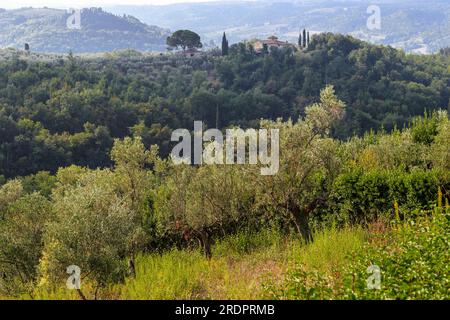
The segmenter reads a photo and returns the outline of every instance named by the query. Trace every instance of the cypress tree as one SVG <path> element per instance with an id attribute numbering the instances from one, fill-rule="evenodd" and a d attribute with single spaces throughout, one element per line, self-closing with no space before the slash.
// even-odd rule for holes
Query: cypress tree
<path id="1" fill-rule="evenodd" d="M 299 34 L 298 41 L 298 45 L 301 49 L 302 45 L 302 36 L 300 31 Z"/>
<path id="2" fill-rule="evenodd" d="M 222 44 L 222 56 L 224 56 L 228 55 L 229 48 L 228 44 L 228 40 L 227 40 L 225 32 L 223 33 Z"/>
<path id="3" fill-rule="evenodd" d="M 307 47 L 306 46 L 306 31 L 307 30 L 303 29 L 303 48 Z"/>
<path id="4" fill-rule="evenodd" d="M 307 35 L 307 46 L 309 46 L 310 40 L 310 34 L 308 30 Z"/>

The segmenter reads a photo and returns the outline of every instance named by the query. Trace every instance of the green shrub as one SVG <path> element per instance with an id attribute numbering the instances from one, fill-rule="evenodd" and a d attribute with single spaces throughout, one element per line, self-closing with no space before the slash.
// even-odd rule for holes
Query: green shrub
<path id="1" fill-rule="evenodd" d="M 436 201 L 436 196 L 438 188 L 441 183 L 439 177 L 439 172 L 432 170 L 430 171 L 417 171 L 413 172 L 405 177 L 406 180 L 407 200 L 406 204 L 408 208 L 421 210 L 422 209 L 431 209 Z"/>
<path id="2" fill-rule="evenodd" d="M 418 221 L 411 220 L 400 226 L 393 234 L 393 238 L 385 245 L 380 247 L 374 246 L 369 246 L 354 259 L 352 264 L 345 271 L 344 285 L 339 291 L 340 298 L 349 299 L 450 299 L 450 268 L 448 263 L 450 259 L 450 213 L 436 215 L 430 218 L 422 218 Z M 368 276 L 365 269 L 372 264 L 378 265 L 381 269 L 381 290 L 368 290 L 366 280 Z"/>
<path id="3" fill-rule="evenodd" d="M 359 168 L 340 175 L 336 180 L 333 186 L 331 199 L 332 203 L 333 211 L 340 212 L 344 211 L 349 221 L 353 223 L 373 220 L 379 216 L 390 210 L 390 193 L 389 176 L 385 171 L 377 170 L 366 172 Z"/>
<path id="4" fill-rule="evenodd" d="M 270 297 L 278 299 L 450 299 L 450 267 L 448 263 L 450 259 L 450 210 L 443 214 L 442 209 L 436 209 L 432 217 L 423 216 L 415 220 L 411 219 L 394 227 L 393 232 L 383 233 L 371 243 L 360 248 L 347 257 L 348 264 L 337 268 L 329 272 L 308 268 L 302 263 L 295 266 L 287 275 L 281 286 L 267 286 L 267 291 Z M 368 277 L 367 268 L 372 265 L 376 265 L 381 269 L 380 289 L 369 289 L 367 285 Z"/>
<path id="5" fill-rule="evenodd" d="M 426 171 L 420 170 L 413 171 L 409 173 L 398 170 L 378 170 L 364 171 L 360 168 L 356 168 L 340 175 L 336 180 L 332 188 L 330 200 L 330 206 L 331 212 L 340 214 L 338 219 L 352 222 L 350 223 L 372 221 L 379 217 L 388 216 L 392 216 L 394 202 L 397 202 L 403 211 L 419 210 L 429 210 L 433 209 L 436 199 L 436 195 L 439 187 L 449 190 L 450 184 L 449 175 L 438 170 L 430 170 Z"/>

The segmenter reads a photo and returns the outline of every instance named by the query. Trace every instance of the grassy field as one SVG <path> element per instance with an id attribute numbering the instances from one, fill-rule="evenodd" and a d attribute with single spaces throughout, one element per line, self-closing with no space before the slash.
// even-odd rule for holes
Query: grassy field
<path id="1" fill-rule="evenodd" d="M 450 270 L 447 264 L 449 258 L 450 212 L 447 208 L 447 212 L 435 211 L 432 216 L 416 218 L 396 224 L 381 222 L 372 223 L 367 227 L 330 228 L 315 233 L 315 242 L 306 245 L 299 239 L 281 235 L 278 231 L 269 229 L 257 233 L 243 232 L 225 238 L 214 243 L 212 260 L 206 259 L 200 249 L 173 249 L 162 254 L 143 254 L 136 259 L 136 278 L 129 277 L 123 283 L 101 289 L 97 295 L 98 299 L 315 299 L 420 299 L 425 298 L 450 299 Z M 79 299 L 78 293 L 66 289 L 65 284 L 56 290 L 40 287 L 35 291 L 33 299 Z M 383 290 L 366 290 L 367 267 L 373 262 L 380 265 L 383 271 Z M 88 299 L 94 298 L 91 283 L 82 282 L 82 289 Z M 30 295 L 21 297 L 29 300 Z"/>
<path id="2" fill-rule="evenodd" d="M 300 239 L 281 236 L 279 232 L 271 229 L 256 233 L 243 232 L 218 241 L 213 248 L 213 256 L 211 260 L 207 260 L 199 249 L 174 249 L 162 254 L 141 254 L 136 261 L 136 278 L 126 278 L 125 283 L 104 289 L 97 295 L 101 299 L 261 299 L 270 298 L 265 289 L 264 283 L 281 283 L 287 271 L 299 263 L 305 264 L 309 269 L 327 272 L 346 264 L 348 255 L 361 249 L 369 233 L 361 228 L 347 228 L 338 230 L 333 228 L 316 233 L 314 243 L 307 245 L 302 244 Z M 67 290 L 64 285 L 58 290 L 38 289 L 34 298 L 39 299 L 78 299 L 76 292 Z M 82 282 L 83 292 L 92 292 L 91 284 Z M 24 299 L 31 298 L 24 295 Z"/>
<path id="3" fill-rule="evenodd" d="M 137 279 L 129 279 L 124 286 L 120 286 L 118 291 L 121 298 L 132 299 L 260 299 L 265 297 L 262 284 L 269 279 L 273 281 L 281 281 L 285 272 L 292 264 L 302 261 L 312 268 L 316 268 L 320 270 L 330 270 L 336 265 L 345 264 L 345 256 L 352 251 L 359 249 L 363 242 L 365 234 L 362 230 L 354 229 L 348 229 L 340 231 L 330 230 L 316 235 L 317 240 L 312 245 L 304 246 L 296 239 L 284 239 L 277 233 L 271 230 L 249 236 L 244 234 L 239 234 L 221 241 L 215 246 L 213 257 L 210 261 L 206 260 L 199 251 L 184 251 L 174 250 L 161 256 L 155 255 L 142 256 L 138 261 Z M 243 238 L 251 244 L 250 248 L 239 245 L 245 242 Z"/>

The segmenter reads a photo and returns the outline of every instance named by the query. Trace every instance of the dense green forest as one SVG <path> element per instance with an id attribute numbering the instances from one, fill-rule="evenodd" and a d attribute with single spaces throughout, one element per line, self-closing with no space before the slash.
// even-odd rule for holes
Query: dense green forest
<path id="1" fill-rule="evenodd" d="M 190 58 L 175 54 L 152 56 L 130 51 L 96 59 L 82 59 L 69 54 L 66 60 L 32 63 L 15 58 L 0 63 L 1 184 L 0 189 L 0 298 L 47 299 L 257 299 L 449 299 L 450 185 L 449 56 L 411 56 L 387 47 L 372 46 L 349 37 L 325 34 L 314 37 L 306 51 L 272 50 L 270 54 L 257 55 L 246 43 L 232 45 L 226 57 L 214 52 Z M 172 129 L 192 127 L 194 120 L 203 120 L 209 128 L 234 126 L 279 129 L 279 171 L 276 175 L 262 176 L 258 165 L 176 165 L 168 156 Z M 367 266 L 378 265 L 383 273 L 381 289 L 366 290 Z M 77 290 L 67 290 L 68 266 L 79 266 L 82 284 Z"/>
<path id="2" fill-rule="evenodd" d="M 99 58 L 83 59 L 69 55 L 67 59 L 39 62 L 14 57 L 0 62 L 0 174 L 7 178 L 47 171 L 54 173 L 59 167 L 74 164 L 93 168 L 111 166 L 109 155 L 113 139 L 128 136 L 141 136 L 145 145 L 158 144 L 162 155 L 168 155 L 171 130 L 178 128 L 191 128 L 194 120 L 202 120 L 209 126 L 222 128 L 234 125 L 243 127 L 258 126 L 259 119 L 297 119 L 304 114 L 306 106 L 316 101 L 320 90 L 328 84 L 334 85 L 337 94 L 347 105 L 345 117 L 333 130 L 333 136 L 343 139 L 374 129 L 391 129 L 404 126 L 415 116 L 440 108 L 448 109 L 450 97 L 449 55 L 440 54 L 428 56 L 408 55 L 392 48 L 372 45 L 341 35 L 323 34 L 314 37 L 308 49 L 296 52 L 291 49 L 275 50 L 269 55 L 255 55 L 251 46 L 241 43 L 231 46 L 229 56 L 221 57 L 213 51 L 197 57 L 185 57 L 178 55 L 150 56 L 128 51 Z"/>

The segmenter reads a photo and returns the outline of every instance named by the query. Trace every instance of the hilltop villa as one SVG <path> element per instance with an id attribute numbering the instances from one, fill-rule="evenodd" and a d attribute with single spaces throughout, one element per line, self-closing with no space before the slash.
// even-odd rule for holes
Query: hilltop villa
<path id="1" fill-rule="evenodd" d="M 293 45 L 291 44 L 286 41 L 281 41 L 275 36 L 271 36 L 264 40 L 258 40 L 254 43 L 253 47 L 257 53 L 261 53 L 266 46 L 269 51 L 271 50 L 269 49 L 276 47 L 276 48 L 289 47 Z"/>

